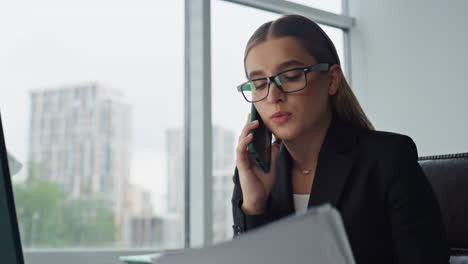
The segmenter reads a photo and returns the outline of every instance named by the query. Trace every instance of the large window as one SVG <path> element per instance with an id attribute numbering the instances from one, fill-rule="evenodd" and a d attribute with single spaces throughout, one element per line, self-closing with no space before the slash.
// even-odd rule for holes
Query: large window
<path id="1" fill-rule="evenodd" d="M 19 174 L 13 177 L 16 206 L 24 249 L 91 248 L 178 248 L 184 245 L 184 200 L 183 110 L 184 70 L 184 0 L 170 1 L 52 1 L 38 1 L 27 0 L 3 2 L 0 7 L 0 101 L 8 150 L 26 166 Z"/>
<path id="2" fill-rule="evenodd" d="M 233 235 L 231 201 L 233 186 L 232 178 L 235 166 L 235 149 L 240 132 L 246 121 L 250 106 L 236 90 L 236 86 L 245 80 L 243 60 L 245 46 L 249 38 L 258 27 L 266 22 L 279 18 L 281 14 L 268 12 L 257 9 L 223 1 L 212 1 L 212 106 L 213 134 L 213 242 L 231 239 Z M 344 69 L 343 30 L 328 26 L 320 25 L 325 31 L 329 35 L 336 47 Z M 242 20 L 242 27 L 238 22 Z"/>
<path id="3" fill-rule="evenodd" d="M 23 245 L 27 253 L 67 249 L 93 250 L 105 248 L 113 250 L 159 249 L 178 248 L 191 245 L 188 240 L 201 241 L 210 236 L 203 224 L 210 225 L 209 221 L 197 221 L 210 213 L 203 204 L 212 201 L 213 242 L 221 242 L 232 238 L 231 200 L 237 140 L 250 108 L 234 87 L 244 81 L 243 54 L 248 38 L 262 24 L 277 18 L 289 10 L 280 11 L 286 0 L 272 3 L 261 1 L 268 12 L 254 7 L 257 2 L 248 2 L 249 7 L 229 1 L 211 0 L 211 36 L 204 16 L 183 6 L 188 3 L 205 8 L 207 2 L 175 1 L 112 1 L 108 0 L 86 1 L 72 0 L 65 3 L 52 0 L 40 1 L 20 1 L 0 4 L 0 102 L 8 150 L 24 165 L 23 171 L 13 177 L 15 199 Z M 185 162 L 185 149 L 198 154 L 210 143 L 200 141 L 197 124 L 193 125 L 190 120 L 202 120 L 210 114 L 211 109 L 212 125 L 212 176 L 207 184 L 195 163 L 200 160 L 193 155 Z M 344 67 L 344 31 L 339 28 L 321 25 L 334 42 Z M 199 95 L 201 82 L 191 87 L 191 80 L 204 80 L 204 76 L 211 76 L 211 108 L 196 108 L 207 103 Z M 196 71 L 206 67 L 191 67 L 189 72 L 183 72 L 192 61 L 207 65 L 206 57 L 211 59 L 211 73 Z M 321 22 L 339 27 L 344 21 L 334 22 L 336 15 L 326 13 Z M 212 193 L 200 198 L 205 202 L 192 204 L 206 185 L 212 187 Z M 323 6 L 308 3 L 300 9 L 310 11 L 310 6 L 341 14 L 341 6 L 334 11 Z M 211 39 L 211 58 L 199 44 Z M 197 132 L 184 135 L 185 131 Z"/>

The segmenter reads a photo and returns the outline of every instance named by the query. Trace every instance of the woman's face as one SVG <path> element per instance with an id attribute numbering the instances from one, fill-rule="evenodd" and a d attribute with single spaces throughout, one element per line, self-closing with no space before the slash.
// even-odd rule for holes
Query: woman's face
<path id="1" fill-rule="evenodd" d="M 270 89 L 268 97 L 262 101 L 255 103 L 255 107 L 269 129 L 278 137 L 284 140 L 292 140 L 315 129 L 330 117 L 329 95 L 336 93 L 337 87 L 332 80 L 333 75 L 325 72 L 311 72 L 307 74 L 307 85 L 304 89 L 294 93 L 285 94 L 280 91 L 274 83 L 270 83 Z M 246 71 L 250 80 L 275 75 L 280 72 L 285 70 L 302 67 L 306 67 L 319 63 L 316 59 L 305 50 L 297 39 L 292 37 L 271 38 L 270 39 L 253 47 L 249 52 L 246 59 Z"/>

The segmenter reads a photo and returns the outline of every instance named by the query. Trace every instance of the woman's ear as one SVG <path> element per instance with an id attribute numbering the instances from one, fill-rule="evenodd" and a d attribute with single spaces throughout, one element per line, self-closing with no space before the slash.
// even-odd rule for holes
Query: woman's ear
<path id="1" fill-rule="evenodd" d="M 338 90 L 341 83 L 343 74 L 342 73 L 340 65 L 336 64 L 333 64 L 330 68 L 328 72 L 330 78 L 329 79 L 329 84 L 328 91 L 329 95 L 335 95 Z"/>

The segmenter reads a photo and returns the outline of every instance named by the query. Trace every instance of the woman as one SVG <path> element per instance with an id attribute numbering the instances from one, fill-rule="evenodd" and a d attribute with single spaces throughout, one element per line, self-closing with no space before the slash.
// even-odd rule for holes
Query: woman
<path id="1" fill-rule="evenodd" d="M 261 25 L 249 40 L 245 52 L 244 63 L 249 85 L 259 86 L 255 90 L 241 89 L 246 99 L 253 102 L 264 123 L 281 142 L 272 146 L 271 169 L 267 174 L 251 160 L 247 146 L 252 139 L 249 132 L 258 126 L 258 122 L 247 122 L 240 135 L 237 150 L 236 170 L 234 176 L 233 211 L 235 236 L 291 214 L 304 212 L 309 207 L 330 202 L 340 213 L 357 263 L 448 263 L 448 252 L 440 208 L 432 189 L 418 163 L 416 146 L 410 137 L 388 132 L 375 131 L 343 76 L 335 47 L 329 38 L 317 24 L 303 16 L 289 15 Z"/>

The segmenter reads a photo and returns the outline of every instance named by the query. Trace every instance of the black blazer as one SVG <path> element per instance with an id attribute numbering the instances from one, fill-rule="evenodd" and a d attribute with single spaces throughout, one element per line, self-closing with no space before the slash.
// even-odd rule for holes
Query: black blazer
<path id="1" fill-rule="evenodd" d="M 448 263 L 449 257 L 443 222 L 439 205 L 434 193 L 417 160 L 417 148 L 410 137 L 389 132 L 373 131 L 361 129 L 334 117 L 328 129 L 319 154 L 315 177 L 308 207 L 330 202 L 340 212 L 355 260 L 357 264 L 368 263 Z M 238 176 L 237 167 L 233 178 L 235 185 L 232 199 L 235 236 L 283 217 L 294 214 L 294 208 L 290 175 L 291 167 L 291 157 L 286 148 L 281 144 L 277 164 L 275 182 L 268 200 L 266 211 L 260 215 L 247 215 L 241 210 L 242 200 L 242 192 Z"/>

